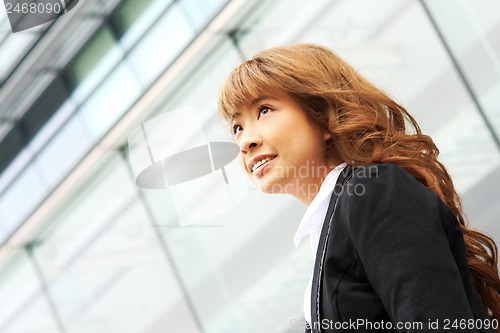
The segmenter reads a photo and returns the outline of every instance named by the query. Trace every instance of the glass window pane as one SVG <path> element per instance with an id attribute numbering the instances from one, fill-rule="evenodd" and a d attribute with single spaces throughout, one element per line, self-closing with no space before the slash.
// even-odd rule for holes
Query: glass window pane
<path id="1" fill-rule="evenodd" d="M 35 164 L 39 169 L 45 181 L 51 186 L 56 185 L 81 159 L 90 147 L 92 142 L 89 136 L 86 132 L 83 124 L 78 115 L 74 115 L 71 120 L 67 122 L 63 128 L 52 138 L 48 145 L 44 147 L 35 160 Z"/>
<path id="2" fill-rule="evenodd" d="M 4 81 L 6 77 L 17 63 L 20 59 L 19 58 L 32 44 L 38 36 L 36 34 L 28 33 L 22 33 L 12 34 L 10 31 L 10 25 L 9 27 L 9 37 L 1 43 L 0 52 L 0 83 Z"/>
<path id="3" fill-rule="evenodd" d="M 177 5 L 173 4 L 167 12 L 141 40 L 131 52 L 127 58 L 128 58 L 135 71 L 143 83 L 148 84 L 162 73 L 166 68 L 180 52 L 191 40 L 194 36 L 194 32 L 186 19 L 182 14 Z"/>
<path id="4" fill-rule="evenodd" d="M 71 99 L 67 99 L 61 106 L 54 114 L 43 126 L 30 142 L 29 147 L 35 152 L 39 151 L 50 139 L 54 134 L 71 115 L 75 111 L 76 107 L 76 103 Z"/>
<path id="5" fill-rule="evenodd" d="M 14 229 L 28 216 L 45 195 L 48 189 L 47 185 L 43 180 L 37 169 L 33 165 L 29 165 L 17 178 L 7 190 L 5 191 L 0 199 L 0 208 L 1 214 L 7 226 L 8 230 L 12 231 Z"/>
<path id="6" fill-rule="evenodd" d="M 498 200 L 485 200 L 485 198 L 495 198 L 500 181 L 499 177 L 498 152 L 500 148 L 498 142 L 492 144 L 493 135 L 500 139 L 500 103 L 498 97 L 500 93 L 500 48 L 499 37 L 500 17 L 496 14 L 500 9 L 500 3 L 496 1 L 486 0 L 479 3 L 474 1 L 458 1 L 439 0 L 435 1 L 425 1 L 430 13 L 463 74 L 465 82 L 471 89 L 462 95 L 474 95 L 478 105 L 464 105 L 462 96 L 456 95 L 455 99 L 461 101 L 457 106 L 457 115 L 451 122 L 446 118 L 447 128 L 438 138 L 447 148 L 442 152 L 443 160 L 455 161 L 456 168 L 451 170 L 453 175 L 459 175 L 459 179 L 454 178 L 463 195 L 463 204 L 470 220 L 475 224 L 487 228 L 491 235 L 499 237 L 500 229 L 497 222 L 498 210 Z M 449 137 L 460 138 L 452 143 Z M 483 116 L 480 118 L 480 108 Z M 444 84 L 442 90 L 447 89 Z"/>
<path id="7" fill-rule="evenodd" d="M 158 19 L 171 3 L 170 1 L 156 0 L 147 1 L 148 6 L 138 17 L 134 17 L 139 13 L 135 13 L 133 8 L 138 1 L 130 0 L 122 9 L 127 13 L 122 13 L 120 12 L 118 20 L 123 20 L 128 22 L 120 23 L 125 25 L 124 29 L 124 33 L 119 42 L 126 49 L 131 49 L 134 45 L 142 36 Z M 121 17 L 121 15 L 125 16 L 127 17 Z"/>
<path id="8" fill-rule="evenodd" d="M 489 174 L 489 173 L 500 165 L 500 155 L 494 142 L 492 141 L 491 136 L 483 121 L 475 109 L 474 105 L 469 102 L 461 107 L 457 108 L 453 118 L 448 120 L 433 137 L 441 152 L 440 156 L 442 161 L 448 168 L 454 181 L 455 188 L 462 194 L 466 193 L 476 184 Z"/>
<path id="9" fill-rule="evenodd" d="M 122 34 L 119 43 L 124 46 L 125 49 L 130 49 L 146 31 L 152 25 L 171 3 L 171 1 L 157 0 L 137 1 L 133 0 L 129 0 L 124 2 L 123 6 L 119 9 L 117 13 L 113 18 L 113 23 Z"/>
<path id="10" fill-rule="evenodd" d="M 165 102 L 163 107 L 158 111 L 161 113 L 171 111 L 189 105 L 195 105 L 207 141 L 234 141 L 229 126 L 221 131 L 221 122 L 217 113 L 217 98 L 220 87 L 227 75 L 241 62 L 241 58 L 237 51 L 229 40 L 220 44 L 220 47 L 204 61 L 202 66 L 196 70 L 195 74 L 177 88 L 178 92 L 174 96 L 170 96 Z"/>
<path id="11" fill-rule="evenodd" d="M 25 167 L 29 163 L 33 157 L 33 153 L 30 148 L 26 147 L 19 152 L 14 159 L 0 175 L 0 193 L 4 191 L 7 187 L 17 176 Z"/>
<path id="12" fill-rule="evenodd" d="M 3 243 L 8 236 L 9 236 L 7 226 L 2 216 L 2 212 L 0 210 L 0 244 L 4 244 Z"/>
<path id="13" fill-rule="evenodd" d="M 173 332 L 197 332 L 196 328 L 172 266 L 161 245 L 145 209 L 138 197 L 127 166 L 117 155 L 97 176 L 66 205 L 66 209 L 52 218 L 54 225 L 43 238 L 44 242 L 35 249 L 35 257 L 49 283 L 49 289 L 64 324 L 70 332 L 131 332 L 164 331 L 166 327 Z"/>
<path id="14" fill-rule="evenodd" d="M 194 29 L 198 30 L 203 27 L 212 16 L 228 1 L 226 0 L 201 1 L 197 0 L 179 0 L 178 3 L 188 17 L 190 22 Z"/>
<path id="15" fill-rule="evenodd" d="M 48 301 L 43 292 L 42 286 L 38 275 L 37 275 L 32 263 L 26 254 L 22 254 L 21 258 L 11 267 L 6 271 L 2 271 L 2 282 L 0 285 L 0 306 L 2 310 L 0 313 L 0 331 L 8 333 L 23 333 L 28 332 L 55 333 L 59 332 L 53 313 L 50 309 Z"/>
<path id="16" fill-rule="evenodd" d="M 121 31 L 127 31 L 141 16 L 154 1 L 155 0 L 144 0 L 139 2 L 137 1 L 130 0 L 126 1 L 122 1 L 121 7 L 116 15 L 119 20 L 120 24 Z"/>
<path id="17" fill-rule="evenodd" d="M 122 50 L 117 45 L 112 33 L 109 28 L 104 27 L 94 36 L 90 43 L 88 43 L 78 56 L 70 64 L 65 70 L 70 82 L 76 88 L 73 92 L 73 98 L 77 101 L 83 102 L 88 95 L 93 91 L 100 82 L 104 80 L 112 68 L 119 62 L 122 57 Z"/>
<path id="18" fill-rule="evenodd" d="M 80 108 L 78 112 L 84 122 L 87 129 L 93 138 L 100 138 L 118 119 L 131 105 L 139 95 L 141 88 L 127 64 L 121 63 L 101 84 L 97 90 L 92 94 Z"/>
<path id="19" fill-rule="evenodd" d="M 447 42 L 452 52 L 465 76 L 468 83 L 473 91 L 477 96 L 478 102 L 486 114 L 490 123 L 495 130 L 500 139 L 500 103 L 498 97 L 500 93 L 500 49 L 497 37 L 500 26 L 500 16 L 493 14 L 500 10 L 499 2 L 487 1 L 480 3 L 469 1 L 454 2 L 447 0 L 440 0 L 436 1 L 427 1 L 430 11 Z"/>

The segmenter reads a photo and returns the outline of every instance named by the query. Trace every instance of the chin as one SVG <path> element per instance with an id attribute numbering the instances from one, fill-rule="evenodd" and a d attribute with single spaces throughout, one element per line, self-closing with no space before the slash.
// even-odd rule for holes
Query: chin
<path id="1" fill-rule="evenodd" d="M 254 183 L 259 189 L 261 191 L 264 193 L 271 194 L 285 194 L 286 192 L 284 189 L 284 185 L 279 182 L 269 182 L 263 181 L 261 182 L 254 182 Z"/>

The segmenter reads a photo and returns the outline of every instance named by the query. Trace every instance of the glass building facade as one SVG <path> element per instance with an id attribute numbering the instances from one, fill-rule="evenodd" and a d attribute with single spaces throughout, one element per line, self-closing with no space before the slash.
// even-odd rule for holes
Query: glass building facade
<path id="1" fill-rule="evenodd" d="M 173 192 L 166 189 L 145 189 L 138 186 L 130 163 L 127 137 L 147 120 L 191 104 L 195 106 L 206 142 L 231 141 L 230 131 L 217 115 L 217 93 L 221 83 L 234 67 L 260 50 L 277 45 L 305 42 L 326 45 L 354 66 L 357 70 L 404 105 L 439 146 L 441 159 L 452 175 L 470 222 L 500 241 L 498 189 L 500 185 L 500 4 L 495 0 L 377 0 L 274 0 L 174 0 L 86 0 L 56 20 L 19 33 L 11 33 L 5 9 L 0 9 L 0 305 L 0 331 L 4 333 L 100 332 L 206 332 L 303 332 L 303 292 L 312 272 L 312 257 L 307 241 L 295 249 L 292 238 L 306 208 L 291 196 L 262 194 L 248 183 L 249 191 L 244 200 L 218 215 L 194 225 L 181 226 Z M 209 190 L 196 194 L 199 204 L 214 194 Z"/>

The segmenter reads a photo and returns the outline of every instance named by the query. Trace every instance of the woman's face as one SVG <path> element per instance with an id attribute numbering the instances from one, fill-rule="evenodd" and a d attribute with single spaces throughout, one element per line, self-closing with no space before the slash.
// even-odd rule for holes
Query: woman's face
<path id="1" fill-rule="evenodd" d="M 259 189 L 267 193 L 284 193 L 293 195 L 307 205 L 312 201 L 326 175 L 338 163 L 330 164 L 325 160 L 324 155 L 326 140 L 332 137 L 330 133 L 319 129 L 310 123 L 305 113 L 295 101 L 284 93 L 270 93 L 268 97 L 255 100 L 250 104 L 239 108 L 233 119 L 232 127 L 236 143 L 240 146 L 239 162 L 245 172 Z"/>

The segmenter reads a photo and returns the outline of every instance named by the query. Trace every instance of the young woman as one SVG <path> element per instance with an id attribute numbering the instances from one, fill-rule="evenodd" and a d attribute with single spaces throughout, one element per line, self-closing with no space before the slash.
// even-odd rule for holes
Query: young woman
<path id="1" fill-rule="evenodd" d="M 324 47 L 304 44 L 274 48 L 261 52 L 235 69 L 222 86 L 219 102 L 220 113 L 231 123 L 236 143 L 240 146 L 239 162 L 250 179 L 265 193 L 290 193 L 308 206 L 296 235 L 296 242 L 309 233 L 316 258 L 312 280 L 306 291 L 304 306 L 308 330 L 315 332 L 344 331 L 422 331 L 499 332 L 500 308 L 500 282 L 497 265 L 497 246 L 491 238 L 467 227 L 459 197 L 445 168 L 437 159 L 438 151 L 431 138 L 422 134 L 416 122 L 407 111 L 357 73 L 353 68 Z"/>

